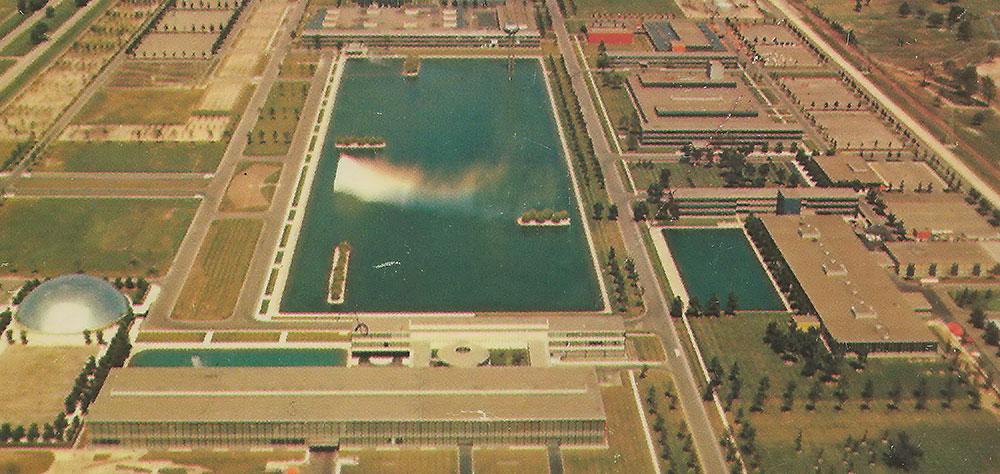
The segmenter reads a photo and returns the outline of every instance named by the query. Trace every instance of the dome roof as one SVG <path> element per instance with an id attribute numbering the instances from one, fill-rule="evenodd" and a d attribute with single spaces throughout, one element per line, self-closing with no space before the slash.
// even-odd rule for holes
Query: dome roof
<path id="1" fill-rule="evenodd" d="M 62 276 L 45 282 L 29 293 L 17 308 L 15 317 L 18 322 L 29 329 L 49 334 L 72 334 L 106 327 L 114 323 L 127 312 L 127 302 L 123 295 L 112 285 L 105 281 L 91 276 L 75 274 Z"/>

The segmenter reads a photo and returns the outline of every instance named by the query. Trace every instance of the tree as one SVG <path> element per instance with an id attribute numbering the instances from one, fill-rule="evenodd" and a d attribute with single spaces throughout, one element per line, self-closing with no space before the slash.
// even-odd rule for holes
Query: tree
<path id="1" fill-rule="evenodd" d="M 681 317 L 683 314 L 683 302 L 679 296 L 675 296 L 675 297 L 671 302 L 670 309 L 669 311 L 671 316 L 677 318 Z"/>
<path id="2" fill-rule="evenodd" d="M 901 400 L 903 390 L 901 384 L 901 382 L 897 380 L 888 392 L 890 399 L 889 403 L 887 403 L 887 407 L 893 410 L 898 409 L 899 404 Z"/>
<path id="3" fill-rule="evenodd" d="M 807 410 L 814 410 L 816 404 L 822 396 L 823 387 L 821 381 L 817 379 L 812 386 L 807 396 L 808 396 L 809 402 L 806 406 Z"/>
<path id="4" fill-rule="evenodd" d="M 713 293 L 709 299 L 706 307 L 705 314 L 711 316 L 719 316 L 721 309 L 721 304 L 719 299 L 717 295 Z"/>
<path id="5" fill-rule="evenodd" d="M 617 220 L 618 214 L 618 208 L 616 204 L 612 204 L 608 207 L 607 212 L 607 216 L 608 220 L 615 221 Z"/>
<path id="6" fill-rule="evenodd" d="M 992 346 L 996 346 L 1000 345 L 1000 328 L 998 328 L 996 324 L 987 324 L 985 332 L 983 338 L 986 343 Z"/>
<path id="7" fill-rule="evenodd" d="M 737 297 L 734 292 L 729 292 L 725 313 L 729 315 L 734 315 L 738 309 L 738 302 Z"/>
<path id="8" fill-rule="evenodd" d="M 874 383 L 872 379 L 867 379 L 864 387 L 861 393 L 862 400 L 861 408 L 866 410 L 870 408 L 870 403 L 874 397 L 875 387 Z"/>
<path id="9" fill-rule="evenodd" d="M 927 16 L 928 27 L 933 28 L 939 28 L 943 25 L 944 21 L 944 15 L 940 12 L 933 12 Z"/>
<path id="10" fill-rule="evenodd" d="M 48 25 L 44 22 L 40 21 L 33 25 L 31 29 L 29 34 L 29 38 L 32 44 L 38 44 L 46 40 L 49 29 Z"/>
<path id="11" fill-rule="evenodd" d="M 593 205 L 593 220 L 601 220 L 603 215 L 604 207 L 602 202 L 596 201 Z"/>
<path id="12" fill-rule="evenodd" d="M 986 322 L 986 317 L 985 313 L 981 307 L 977 307 L 971 312 L 969 321 L 975 328 L 980 329 L 984 329 Z"/>
<path id="13" fill-rule="evenodd" d="M 26 436 L 28 442 L 35 442 L 40 436 L 40 431 L 38 423 L 32 423 L 27 431 Z"/>
<path id="14" fill-rule="evenodd" d="M 52 6 L 48 6 L 45 10 L 45 14 L 46 18 L 53 18 L 55 15 L 55 10 Z"/>
<path id="15" fill-rule="evenodd" d="M 981 94 L 983 98 L 986 102 L 991 102 L 995 99 L 996 95 L 996 87 L 995 83 L 991 77 L 983 75 L 985 76 L 980 77 L 980 88 Z"/>
<path id="16" fill-rule="evenodd" d="M 907 265 L 906 270 L 906 277 L 907 279 L 911 279 L 914 277 L 915 273 L 915 264 L 911 263 Z"/>
<path id="17" fill-rule="evenodd" d="M 644 201 L 638 201 L 633 204 L 633 219 L 636 221 L 645 221 L 648 217 L 648 207 Z"/>
<path id="18" fill-rule="evenodd" d="M 898 13 L 900 17 L 905 17 L 909 16 L 911 12 L 911 8 L 909 4 L 907 2 L 903 2 L 900 6 L 898 10 Z"/>
<path id="19" fill-rule="evenodd" d="M 956 36 L 958 40 L 963 41 L 968 41 L 972 39 L 973 33 L 972 23 L 968 20 L 963 20 L 959 25 Z"/>
<path id="20" fill-rule="evenodd" d="M 882 454 L 883 460 L 888 466 L 906 471 L 910 471 L 916 469 L 923 455 L 923 451 L 916 445 L 911 442 L 907 434 L 901 431 L 894 440 L 890 439 L 886 449 Z"/>

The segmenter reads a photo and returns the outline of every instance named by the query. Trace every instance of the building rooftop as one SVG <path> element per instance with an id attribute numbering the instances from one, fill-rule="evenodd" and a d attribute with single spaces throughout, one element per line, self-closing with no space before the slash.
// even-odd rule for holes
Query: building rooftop
<path id="1" fill-rule="evenodd" d="M 883 181 L 879 175 L 870 167 L 867 161 L 860 157 L 848 154 L 840 154 L 832 156 L 818 156 L 812 157 L 816 162 L 833 182 L 842 181 L 850 181 L 857 180 L 863 183 L 882 183 Z"/>
<path id="2" fill-rule="evenodd" d="M 464 330 L 475 331 L 500 330 L 507 331 L 608 331 L 625 332 L 624 322 L 618 316 L 570 316 L 485 316 L 465 317 L 461 316 L 407 317 L 364 317 L 358 321 L 367 325 L 370 332 L 442 331 L 460 331 Z"/>
<path id="3" fill-rule="evenodd" d="M 94 330 L 104 328 L 114 323 L 126 313 L 128 303 L 122 294 L 113 286 L 104 280 L 86 275 L 76 274 L 62 276 L 45 282 L 30 292 L 17 308 L 15 318 L 19 323 L 32 330 L 53 334 L 78 334 L 85 330 Z"/>
<path id="4" fill-rule="evenodd" d="M 776 199 L 779 191 L 787 198 L 810 199 L 833 199 L 856 200 L 860 198 L 860 194 L 850 188 L 830 188 L 808 187 L 786 188 L 674 188 L 673 193 L 675 199 L 716 199 L 720 200 L 733 199 Z"/>
<path id="5" fill-rule="evenodd" d="M 551 368 L 507 367 L 464 369 L 456 368 L 360 367 L 350 368 L 309 367 L 255 368 L 129 368 L 112 369 L 100 396 L 91 407 L 87 422 L 260 421 L 371 421 L 605 419 L 605 415 L 595 372 L 592 368 Z"/>
<path id="6" fill-rule="evenodd" d="M 902 220 L 907 231 L 930 231 L 935 234 L 954 234 L 973 239 L 997 238 L 999 234 L 973 207 L 966 203 L 962 195 L 955 193 L 907 193 L 892 192 L 882 194 L 889 211 Z"/>
<path id="7" fill-rule="evenodd" d="M 885 243 L 888 251 L 898 263 L 906 264 L 956 263 L 962 265 L 983 264 L 982 272 L 989 270 L 995 262 L 993 257 L 978 241 L 900 241 Z M 942 275 L 947 272 L 948 268 L 938 268 Z"/>
<path id="8" fill-rule="evenodd" d="M 934 342 L 937 338 L 914 311 L 912 305 L 858 239 L 848 223 L 838 216 L 817 216 L 761 216 L 762 220 L 831 336 L 839 342 Z"/>

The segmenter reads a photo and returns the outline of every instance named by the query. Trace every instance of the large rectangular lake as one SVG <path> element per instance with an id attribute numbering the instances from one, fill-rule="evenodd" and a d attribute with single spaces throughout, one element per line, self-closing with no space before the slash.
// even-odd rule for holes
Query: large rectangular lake
<path id="1" fill-rule="evenodd" d="M 662 231 L 689 296 L 697 296 L 703 307 L 714 293 L 725 307 L 730 291 L 736 295 L 740 310 L 780 311 L 786 308 L 742 230 L 738 228 L 667 228 Z"/>
<path id="2" fill-rule="evenodd" d="M 281 312 L 585 311 L 603 308 L 595 272 L 558 135 L 540 62 L 533 59 L 517 59 L 512 80 L 508 78 L 507 59 L 424 59 L 417 79 L 402 78 L 402 60 L 349 60 L 336 99 L 332 119 L 309 199 L 280 308 Z M 344 304 L 328 305 L 326 295 L 333 247 L 343 240 L 352 246 Z M 561 228 L 523 229 L 514 220 L 527 208 L 550 208 L 570 211 L 573 225 Z M 347 135 L 372 135 L 385 138 L 386 148 L 378 153 L 340 152 L 333 146 L 335 138 Z"/>

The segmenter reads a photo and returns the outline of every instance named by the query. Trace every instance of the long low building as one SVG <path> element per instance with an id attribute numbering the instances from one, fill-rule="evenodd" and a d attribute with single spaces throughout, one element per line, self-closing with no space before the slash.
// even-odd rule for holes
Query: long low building
<path id="1" fill-rule="evenodd" d="M 857 210 L 860 194 L 849 188 L 826 188 L 801 187 L 797 188 L 677 188 L 673 190 L 672 195 L 682 215 L 709 215 L 713 216 L 755 213 L 760 214 L 800 214 L 804 212 L 820 214 L 844 214 L 853 215 Z"/>
<path id="2" fill-rule="evenodd" d="M 896 272 L 908 278 L 940 277 L 945 278 L 972 277 L 986 277 L 997 262 L 986 247 L 987 241 L 899 241 L 885 243 L 888 252 L 895 264 Z"/>
<path id="3" fill-rule="evenodd" d="M 471 443 L 478 445 L 545 445 L 552 442 L 576 446 L 605 446 L 606 417 L 596 374 L 592 368 L 476 368 L 319 368 L 315 367 L 231 368 L 113 368 L 97 401 L 91 406 L 86 425 L 87 438 L 92 444 L 134 447 L 220 447 L 298 445 L 322 448 L 345 446 L 452 445 Z"/>
<path id="4" fill-rule="evenodd" d="M 939 341 L 916 312 L 913 306 L 856 236 L 848 223 L 839 216 L 765 216 L 761 218 L 768 232 L 814 308 L 821 323 L 822 331 L 831 345 L 837 345 L 846 351 L 891 352 L 914 352 L 935 350 Z"/>

